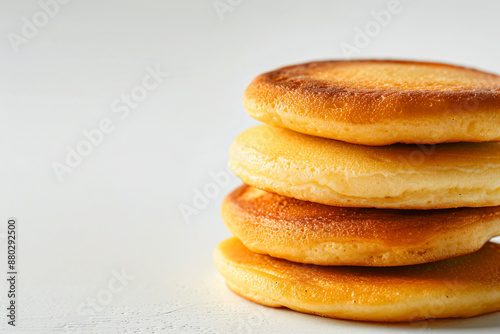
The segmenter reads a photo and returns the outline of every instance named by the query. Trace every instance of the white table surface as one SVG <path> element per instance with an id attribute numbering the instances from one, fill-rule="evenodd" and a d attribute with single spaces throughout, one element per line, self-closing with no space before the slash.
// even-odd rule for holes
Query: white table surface
<path id="1" fill-rule="evenodd" d="M 278 1 L 222 0 L 231 7 L 219 17 L 211 0 L 185 1 L 121 1 L 73 0 L 59 7 L 56 14 L 14 50 L 8 36 L 23 35 L 24 16 L 29 21 L 42 10 L 37 0 L 1 1 L 0 6 L 0 146 L 2 157 L 0 168 L 0 232 L 1 268 L 5 268 L 5 234 L 7 217 L 17 217 L 19 226 L 18 332 L 33 333 L 173 332 L 178 333 L 293 333 L 329 332 L 342 333 L 414 333 L 435 330 L 441 333 L 499 333 L 500 313 L 466 320 L 433 321 L 407 325 L 381 325 L 335 320 L 257 306 L 229 292 L 213 266 L 212 251 L 217 243 L 230 235 L 219 217 L 220 201 L 239 181 L 233 174 L 229 185 L 218 186 L 207 205 L 186 221 L 178 208 L 192 204 L 196 194 L 211 182 L 211 173 L 225 172 L 229 145 L 238 133 L 257 123 L 245 114 L 241 101 L 242 92 L 254 76 L 283 65 L 312 60 L 344 57 L 340 49 L 342 42 L 352 44 L 357 30 L 373 20 L 370 12 L 387 9 L 387 1 Z M 398 58 L 445 61 L 500 73 L 499 51 L 500 3 L 492 1 L 401 1 L 402 10 L 355 56 L 365 58 Z M 105 117 L 113 121 L 114 131 L 104 136 L 102 142 L 59 182 L 52 166 L 55 161 L 64 162 L 67 146 L 74 149 L 83 138 L 82 131 L 96 128 Z M 141 85 L 149 67 L 169 73 L 124 120 L 112 110 L 111 103 Z M 6 308 L 6 281 L 0 283 L 1 310 Z M 122 270 L 129 276 L 117 288 L 114 276 Z M 7 325 L 3 310 L 0 331 L 13 332 Z M 95 308 L 87 306 L 92 299 L 101 300 Z"/>

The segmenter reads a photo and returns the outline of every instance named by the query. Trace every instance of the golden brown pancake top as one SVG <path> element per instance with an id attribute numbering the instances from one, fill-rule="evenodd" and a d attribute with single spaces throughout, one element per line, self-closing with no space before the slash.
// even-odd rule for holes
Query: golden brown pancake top
<path id="1" fill-rule="evenodd" d="M 270 192 L 266 192 L 247 185 L 243 185 L 227 196 L 223 204 L 231 207 L 232 221 L 231 226 L 239 223 L 251 225 L 250 230 L 260 233 L 276 230 L 302 231 L 308 234 L 314 234 L 316 239 L 355 239 L 376 240 L 388 246 L 399 246 L 420 244 L 424 240 L 428 240 L 455 229 L 460 229 L 465 226 L 484 223 L 489 224 L 500 218 L 500 207 L 442 209 L 438 210 L 405 210 L 339 207 L 326 205 L 305 201 L 283 196 Z"/>
<path id="2" fill-rule="evenodd" d="M 455 142 L 477 142 L 500 141 L 500 76 L 468 68 L 438 63 L 388 60 L 354 60 L 350 61 L 329 61 L 313 62 L 285 67 L 261 75 L 254 79 L 244 93 L 243 104 L 251 116 L 270 125 L 283 127 L 307 134 L 365 145 L 381 146 L 395 143 L 418 144 L 433 144 Z"/>
<path id="3" fill-rule="evenodd" d="M 387 60 L 356 60 L 354 61 L 319 61 L 285 67 L 260 75 L 250 84 L 245 93 L 244 101 L 264 101 L 268 104 L 296 105 L 306 114 L 320 114 L 327 119 L 362 124 L 384 121 L 390 119 L 403 119 L 426 115 L 449 113 L 460 113 L 480 111 L 500 112 L 500 76 L 474 69 L 439 63 Z"/>
<path id="4" fill-rule="evenodd" d="M 217 251 L 235 267 L 240 267 L 246 270 L 253 270 L 276 277 L 276 283 L 285 288 L 288 280 L 300 282 L 306 289 L 309 285 L 310 302 L 321 302 L 325 294 L 340 295 L 341 287 L 345 284 L 351 288 L 355 288 L 355 293 L 358 303 L 375 305 L 393 302 L 395 291 L 405 294 L 419 293 L 423 290 L 438 289 L 449 289 L 450 297 L 454 296 L 456 289 L 465 290 L 475 289 L 480 290 L 500 286 L 500 244 L 489 242 L 478 251 L 471 254 L 446 260 L 423 264 L 407 266 L 376 268 L 378 267 L 322 266 L 300 264 L 251 252 L 236 238 L 231 238 L 219 244 Z"/>

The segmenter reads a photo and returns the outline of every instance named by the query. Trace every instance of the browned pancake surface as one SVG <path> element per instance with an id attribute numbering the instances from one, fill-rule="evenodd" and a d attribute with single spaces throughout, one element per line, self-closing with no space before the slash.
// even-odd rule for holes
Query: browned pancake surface
<path id="1" fill-rule="evenodd" d="M 470 253 L 480 248 L 491 238 L 500 234 L 500 207 L 470 208 L 463 208 L 439 210 L 405 210 L 346 208 L 325 205 L 299 200 L 260 190 L 244 184 L 228 195 L 222 204 L 222 214 L 224 222 L 231 232 L 253 251 L 298 262 L 329 265 L 390 266 L 430 262 Z"/>
<path id="2" fill-rule="evenodd" d="M 302 312 L 337 318 L 372 321 L 411 321 L 430 318 L 468 317 L 500 310 L 500 244 L 488 243 L 477 252 L 456 258 L 421 265 L 384 268 L 358 267 L 341 267 L 305 265 L 254 253 L 245 248 L 239 240 L 232 238 L 220 243 L 214 252 L 215 262 L 219 271 L 226 280 L 229 287 L 237 293 L 260 304 L 276 307 L 283 306 Z"/>
<path id="3" fill-rule="evenodd" d="M 313 62 L 285 67 L 260 75 L 249 85 L 244 95 L 244 105 L 251 116 L 266 123 L 313 135 L 367 145 L 385 145 L 398 142 L 407 143 L 434 143 L 468 141 L 475 142 L 500 140 L 500 76 L 468 68 L 438 63 L 386 60 L 355 60 L 351 61 L 327 61 Z"/>

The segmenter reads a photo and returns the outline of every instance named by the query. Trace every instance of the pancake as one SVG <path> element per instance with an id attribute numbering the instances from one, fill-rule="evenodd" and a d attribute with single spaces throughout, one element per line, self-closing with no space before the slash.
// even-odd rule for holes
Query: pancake
<path id="1" fill-rule="evenodd" d="M 300 264 L 251 252 L 235 237 L 221 242 L 217 247 L 214 254 L 215 263 L 220 273 L 226 280 L 228 287 L 240 296 L 260 304 L 273 307 L 286 307 L 301 312 L 336 318 L 369 321 L 392 322 L 402 322 L 433 318 L 469 317 L 500 310 L 500 244 L 489 242 L 477 252 L 456 258 L 419 265 L 381 268 L 367 267 L 320 266 Z"/>
<path id="2" fill-rule="evenodd" d="M 363 146 L 301 134 L 287 129 L 265 125 L 261 125 L 247 130 L 237 137 L 230 149 L 230 167 L 245 183 L 264 190 L 299 199 L 335 206 L 416 209 L 438 209 L 442 208 L 500 206 L 500 143 L 465 143 L 443 144 L 431 146 L 398 144 L 383 147 Z"/>
<path id="3" fill-rule="evenodd" d="M 261 75 L 254 79 L 245 92 L 243 100 L 245 108 L 251 116 L 268 124 L 288 128 L 302 133 L 354 143 L 374 146 L 398 143 L 427 143 L 500 141 L 500 76 L 468 68 L 436 63 L 384 60 L 354 60 L 350 61 L 325 61 L 308 63 L 285 67 Z"/>
<path id="4" fill-rule="evenodd" d="M 334 207 L 290 198 L 243 185 L 235 190 L 224 199 L 222 206 L 222 217 L 229 230 L 251 251 L 296 262 L 323 265 L 392 266 L 419 264 L 445 259 L 471 253 L 481 248 L 489 239 L 500 234 L 500 207 L 446 209 L 440 210 L 400 210 Z"/>

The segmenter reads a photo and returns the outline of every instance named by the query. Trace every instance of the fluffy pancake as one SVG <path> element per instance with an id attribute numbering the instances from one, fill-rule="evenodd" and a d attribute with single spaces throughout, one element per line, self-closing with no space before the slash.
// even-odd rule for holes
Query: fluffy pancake
<path id="1" fill-rule="evenodd" d="M 262 125 L 247 130 L 237 137 L 230 148 L 230 167 L 245 183 L 261 189 L 274 192 L 289 197 L 336 206 L 416 209 L 434 209 L 443 208 L 496 206 L 500 205 L 500 143 L 465 143 L 443 144 L 431 146 L 398 144 L 382 147 L 364 146 L 306 135 L 286 129 L 266 125 Z"/>
<path id="2" fill-rule="evenodd" d="M 500 141 L 500 76 L 472 69 L 437 63 L 398 61 L 356 60 L 352 61 L 330 61 L 314 62 L 285 67 L 259 76 L 246 89 L 243 100 L 245 108 L 251 116 L 268 124 L 287 128 L 312 135 L 366 145 L 386 145 L 394 143 L 427 143 Z"/>
<path id="3" fill-rule="evenodd" d="M 490 242 L 478 251 L 468 255 L 431 263 L 409 266 L 377 268 L 373 267 L 349 267 L 305 265 L 250 252 L 236 237 L 221 242 L 215 250 L 214 257 L 217 268 L 226 281 L 230 289 L 243 297 L 263 305 L 274 307 L 284 306 L 297 311 L 336 318 L 370 321 L 397 322 L 402 321 L 412 321 L 431 318 L 468 317 L 500 310 L 500 244 Z"/>
<path id="4" fill-rule="evenodd" d="M 470 253 L 479 249 L 491 238 L 500 234 L 500 207 L 446 209 L 442 210 L 399 210 L 335 207 L 303 201 L 263 191 L 244 184 L 227 196 L 222 205 L 222 217 L 229 230 L 251 251 L 285 259 L 296 262 L 324 265 L 391 266 L 408 265 L 435 261 Z"/>

